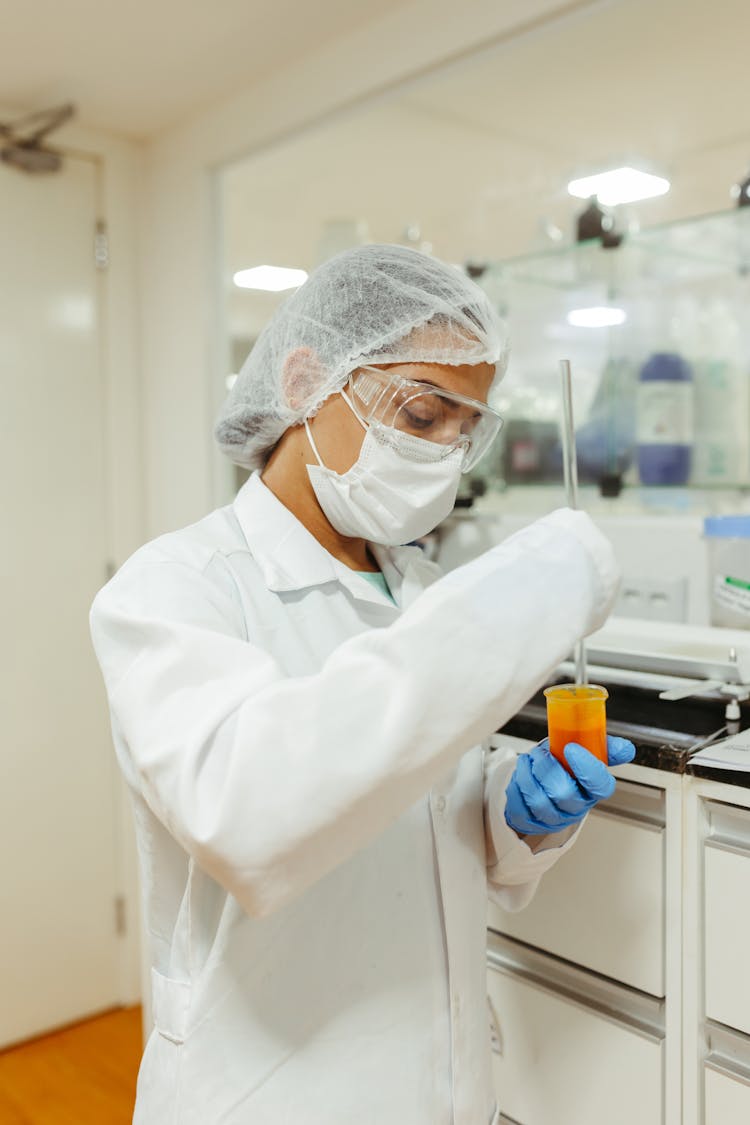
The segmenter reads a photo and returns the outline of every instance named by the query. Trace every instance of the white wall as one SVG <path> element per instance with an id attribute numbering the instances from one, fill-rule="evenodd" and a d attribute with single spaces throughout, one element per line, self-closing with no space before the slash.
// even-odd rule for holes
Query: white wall
<path id="1" fill-rule="evenodd" d="M 503 0 L 468 0 L 461 6 L 447 0 L 416 0 L 366 28 L 343 37 L 298 65 L 248 89 L 181 127 L 160 135 L 148 147 L 139 202 L 141 247 L 139 285 L 143 341 L 147 534 L 151 536 L 197 519 L 227 494 L 228 471 L 214 450 L 210 429 L 223 392 L 220 293 L 216 250 L 218 218 L 213 197 L 215 171 L 219 167 L 306 128 L 324 117 L 488 44 L 532 31 L 549 19 L 581 13 L 598 6 L 603 0 Z"/>
<path id="2" fill-rule="evenodd" d="M 613 612 L 624 616 L 679 621 L 695 625 L 708 625 L 710 620 L 708 551 L 703 535 L 703 517 L 697 513 L 651 512 L 613 509 L 612 504 L 590 494 L 582 506 L 595 518 L 598 527 L 611 540 L 622 574 L 620 598 Z M 543 510 L 535 509 L 527 497 L 525 509 L 521 489 L 515 489 L 515 497 L 490 497 L 488 502 L 480 502 L 477 514 L 471 519 L 456 517 L 448 521 L 441 530 L 435 556 L 445 570 L 456 567 L 521 529 L 540 516 L 565 502 L 561 487 Z M 631 600 L 628 594 L 641 595 Z M 649 605 L 650 596 L 658 599 Z"/>

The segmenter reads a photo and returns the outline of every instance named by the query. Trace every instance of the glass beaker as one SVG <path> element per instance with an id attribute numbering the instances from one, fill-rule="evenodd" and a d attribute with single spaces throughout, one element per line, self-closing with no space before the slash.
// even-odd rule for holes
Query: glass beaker
<path id="1" fill-rule="evenodd" d="M 560 684 L 545 689 L 550 750 L 554 757 L 571 773 L 563 753 L 566 745 L 573 742 L 584 747 L 607 765 L 608 759 L 606 736 L 606 711 L 605 702 L 608 697 L 607 689 L 598 685 Z"/>

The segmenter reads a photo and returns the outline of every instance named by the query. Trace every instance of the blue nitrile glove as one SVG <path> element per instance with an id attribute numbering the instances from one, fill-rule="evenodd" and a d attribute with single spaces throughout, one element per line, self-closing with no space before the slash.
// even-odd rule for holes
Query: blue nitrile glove
<path id="1" fill-rule="evenodd" d="M 564 754 L 574 776 L 570 775 L 549 751 L 549 742 L 546 738 L 530 752 L 519 754 L 516 767 L 506 790 L 505 820 L 518 834 L 537 835 L 557 832 L 580 821 L 597 802 L 612 796 L 617 782 L 605 764 L 580 745 L 571 742 L 565 747 Z M 607 736 L 608 766 L 616 766 L 632 761 L 635 755 L 635 746 L 627 739 Z"/>

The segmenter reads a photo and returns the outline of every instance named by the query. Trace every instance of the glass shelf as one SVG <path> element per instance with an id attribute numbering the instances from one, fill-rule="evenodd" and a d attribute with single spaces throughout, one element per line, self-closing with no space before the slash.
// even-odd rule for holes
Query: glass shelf
<path id="1" fill-rule="evenodd" d="M 491 264 L 483 277 L 483 284 L 527 284 L 563 290 L 574 290 L 587 283 L 598 280 L 605 284 L 623 284 L 636 278 L 658 280 L 671 283 L 678 280 L 698 281 L 734 273 L 746 277 L 750 272 L 750 206 L 708 215 L 689 221 L 676 221 L 643 230 L 625 233 L 619 246 L 606 248 L 596 239 L 512 258 Z"/>
<path id="2" fill-rule="evenodd" d="M 750 271 L 750 208 L 745 207 L 711 214 L 689 221 L 677 221 L 640 231 L 633 238 L 634 243 L 646 252 L 669 261 L 673 267 L 682 262 L 698 276 L 713 275 L 719 271 L 747 276 Z"/>

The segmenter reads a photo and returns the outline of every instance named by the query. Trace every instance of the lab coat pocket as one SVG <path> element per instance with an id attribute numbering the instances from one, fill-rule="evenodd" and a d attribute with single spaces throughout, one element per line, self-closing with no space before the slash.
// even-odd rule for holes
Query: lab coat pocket
<path id="1" fill-rule="evenodd" d="M 185 1040 L 190 994 L 190 984 L 169 978 L 151 968 L 152 1006 L 154 1026 L 160 1035 L 173 1043 L 180 1044 Z"/>

